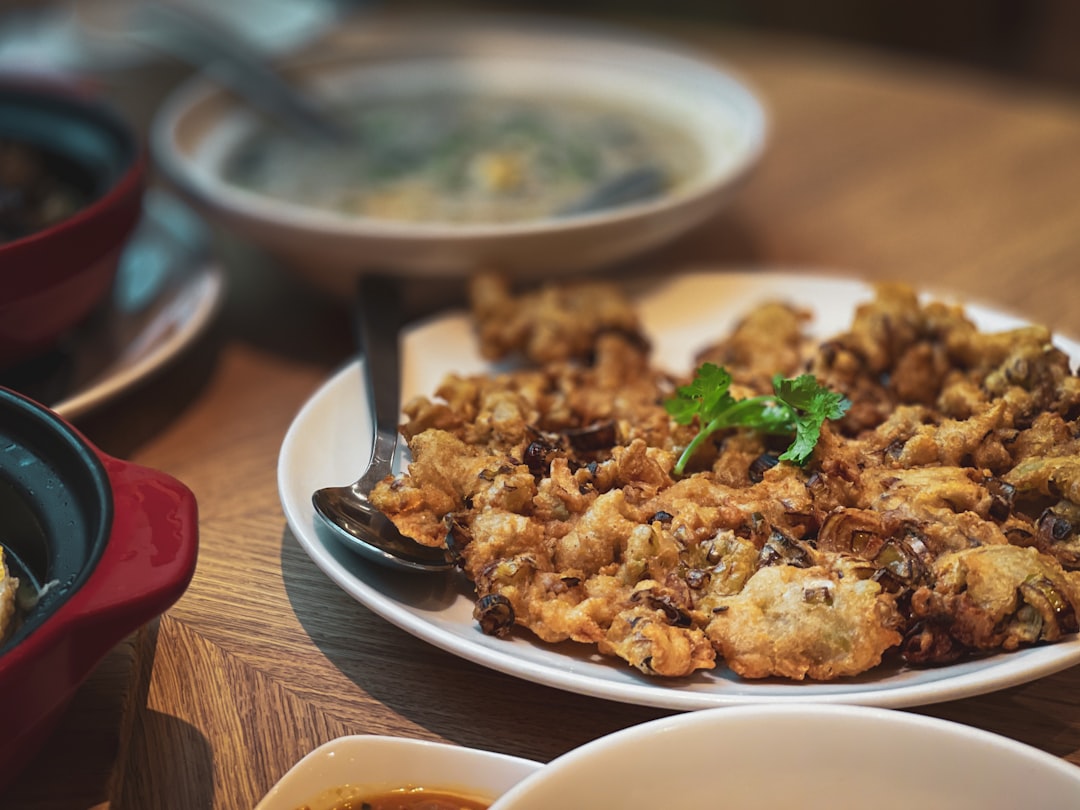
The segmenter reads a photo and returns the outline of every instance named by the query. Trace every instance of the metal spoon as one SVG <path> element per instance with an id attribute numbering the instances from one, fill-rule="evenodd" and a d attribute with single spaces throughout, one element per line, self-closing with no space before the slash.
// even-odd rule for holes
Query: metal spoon
<path id="1" fill-rule="evenodd" d="M 360 479 L 348 486 L 322 488 L 313 493 L 312 502 L 317 513 L 338 538 L 369 559 L 388 566 L 415 571 L 448 571 L 456 566 L 449 549 L 425 546 L 399 532 L 385 515 L 371 504 L 368 495 L 375 485 L 393 472 L 393 461 L 398 441 L 398 420 L 400 413 L 400 376 L 399 353 L 400 303 L 397 283 L 383 276 L 365 275 L 358 282 L 356 322 L 357 341 L 374 416 L 374 440 L 370 465 Z"/>
<path id="2" fill-rule="evenodd" d="M 575 216 L 609 208 L 613 208 L 632 203 L 641 202 L 660 195 L 668 187 L 670 180 L 665 171 L 658 166 L 650 164 L 646 164 L 628 170 L 601 184 L 576 200 L 555 212 L 556 217 Z"/>
<path id="3" fill-rule="evenodd" d="M 128 32 L 130 36 L 146 45 L 161 49 L 201 70 L 293 134 L 303 139 L 334 146 L 345 146 L 356 140 L 355 134 L 312 96 L 286 80 L 260 51 L 224 25 L 187 4 L 151 2 L 136 7 Z"/>

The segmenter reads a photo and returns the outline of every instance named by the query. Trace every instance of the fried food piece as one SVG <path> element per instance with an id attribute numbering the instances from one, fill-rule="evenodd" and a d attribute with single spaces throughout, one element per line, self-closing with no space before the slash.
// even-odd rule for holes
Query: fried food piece
<path id="1" fill-rule="evenodd" d="M 935 562 L 935 584 L 920 588 L 913 593 L 911 610 L 915 625 L 905 642 L 904 653 L 907 660 L 917 663 L 948 663 L 969 650 L 1012 650 L 1041 641 L 1053 641 L 1078 630 L 1077 612 L 1080 607 L 1080 574 L 1065 572 L 1057 561 L 1033 548 L 1004 545 L 978 548 L 946 554 Z"/>
<path id="2" fill-rule="evenodd" d="M 802 568 L 791 565 L 774 565 L 759 569 L 740 592 L 720 602 L 706 631 L 730 668 L 745 678 L 783 677 L 793 679 L 829 680 L 861 673 L 881 663 L 884 652 L 900 643 L 902 620 L 893 596 L 884 592 L 877 582 L 846 573 L 838 557 L 836 566 L 818 565 Z"/>
<path id="3" fill-rule="evenodd" d="M 1026 460 L 1005 475 L 1004 480 L 1021 492 L 1036 492 L 1046 495 L 1060 495 L 1073 504 L 1080 503 L 1080 455 L 1059 455 L 1047 458 Z"/>
<path id="4" fill-rule="evenodd" d="M 921 306 L 913 290 L 900 284 L 882 284 L 877 287 L 874 299 L 856 308 L 851 329 L 830 339 L 821 345 L 810 360 L 810 370 L 824 386 L 846 393 L 851 405 L 841 424 L 848 436 L 876 426 L 888 417 L 899 398 L 897 392 L 890 388 L 890 370 L 901 366 L 901 358 L 915 349 L 921 339 L 931 338 L 927 313 Z"/>
<path id="5" fill-rule="evenodd" d="M 1052 504 L 1045 509 L 1034 522 L 1015 521 L 1008 529 L 1011 544 L 1023 547 L 1033 547 L 1055 559 L 1067 571 L 1080 571 L 1080 505 L 1064 499 Z"/>
<path id="6" fill-rule="evenodd" d="M 1006 443 L 1014 437 L 1013 420 L 1004 401 L 998 400 L 971 413 L 967 419 L 940 419 L 935 423 L 919 425 L 898 447 L 899 437 L 891 443 L 896 461 L 905 468 L 939 465 L 950 467 L 971 466 L 996 472 L 1006 471 L 1012 464 L 1012 457 Z"/>
<path id="7" fill-rule="evenodd" d="M 492 454 L 466 444 L 446 431 L 428 430 L 413 437 L 410 447 L 413 455 L 409 477 L 389 478 L 375 487 L 371 494 L 373 504 L 391 518 L 400 531 L 425 545 L 438 547 L 446 544 L 447 517 L 465 509 L 466 504 L 475 509 L 493 508 L 519 510 L 529 503 L 535 491 L 535 482 L 527 467 L 511 458 Z"/>
<path id="8" fill-rule="evenodd" d="M 935 555 L 976 545 L 1003 544 L 1007 541 L 999 524 L 991 518 L 994 500 L 985 477 L 975 469 L 949 466 L 930 466 L 895 470 L 884 468 L 868 471 L 864 476 L 864 488 L 859 504 L 919 526 L 927 543 Z"/>
<path id="9" fill-rule="evenodd" d="M 712 669 L 715 664 L 715 650 L 704 632 L 699 629 L 674 626 L 663 609 L 640 605 L 628 610 L 620 612 L 610 626 L 605 637 L 597 646 L 600 653 L 618 656 L 646 674 L 673 677 L 686 676 L 700 669 Z"/>
<path id="10" fill-rule="evenodd" d="M 551 285 L 514 297 L 505 278 L 492 274 L 479 274 L 470 281 L 470 300 L 482 355 L 489 359 L 500 359 L 517 352 L 531 362 L 541 363 L 589 357 L 598 335 L 613 331 L 622 332 L 645 344 L 637 313 L 619 289 L 614 284 L 588 283 L 569 285 Z"/>
<path id="11" fill-rule="evenodd" d="M 679 564 L 679 549 L 672 537 L 641 521 L 640 513 L 618 488 L 594 498 L 565 534 L 537 542 L 537 524 L 517 516 L 486 510 L 471 527 L 473 538 L 463 549 L 465 569 L 476 584 L 481 600 L 495 597 L 508 608 L 513 621 L 532 630 L 540 639 L 551 642 L 570 640 L 597 643 L 601 653 L 618 656 L 650 675 L 679 676 L 714 666 L 715 651 L 700 629 L 692 629 L 688 611 L 688 591 L 674 579 L 671 586 L 660 585 Z"/>
<path id="12" fill-rule="evenodd" d="M 769 301 L 754 309 L 743 318 L 728 337 L 698 353 L 697 363 L 711 362 L 728 370 L 735 384 L 741 385 L 756 393 L 771 393 L 773 376 L 778 373 L 786 377 L 793 376 L 801 369 L 809 353 L 805 327 L 810 318 L 810 312 L 784 302 Z"/>

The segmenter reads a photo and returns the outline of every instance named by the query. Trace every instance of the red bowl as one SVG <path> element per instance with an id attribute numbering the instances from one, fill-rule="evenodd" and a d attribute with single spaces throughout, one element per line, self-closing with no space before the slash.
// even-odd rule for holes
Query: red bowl
<path id="1" fill-rule="evenodd" d="M 132 127 L 103 103 L 68 85 L 24 78 L 0 78 L 0 139 L 23 144 L 44 154 L 46 166 L 79 187 L 90 201 L 56 224 L 0 243 L 0 368 L 8 367 L 47 350 L 62 336 L 88 316 L 109 292 L 122 248 L 139 217 L 146 173 L 145 151 Z"/>
<path id="2" fill-rule="evenodd" d="M 0 646 L 0 792 L 44 744 L 78 687 L 98 663 L 123 638 L 164 611 L 182 595 L 194 573 L 197 551 L 197 506 L 191 491 L 171 476 L 105 455 L 56 414 L 22 395 L 0 387 L 0 540 L 13 575 L 33 584 L 40 595 Z"/>

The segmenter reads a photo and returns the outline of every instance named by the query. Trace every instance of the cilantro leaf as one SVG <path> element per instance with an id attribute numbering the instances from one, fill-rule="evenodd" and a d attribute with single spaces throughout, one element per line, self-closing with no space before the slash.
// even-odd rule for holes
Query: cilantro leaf
<path id="1" fill-rule="evenodd" d="M 732 380 L 730 374 L 723 368 L 711 363 L 705 363 L 698 368 L 693 380 L 687 385 L 677 388 L 676 397 L 665 402 L 665 407 L 679 424 L 689 424 L 696 415 L 706 422 L 736 402 L 729 392 Z"/>
<path id="2" fill-rule="evenodd" d="M 800 465 L 804 464 L 811 454 L 818 441 L 822 424 L 828 419 L 840 419 L 851 405 L 844 396 L 821 386 L 813 375 L 804 374 L 794 379 L 784 379 L 778 374 L 773 379 L 774 391 L 778 400 L 786 405 L 796 413 L 794 424 L 796 435 L 791 445 L 779 456 L 780 460 L 791 461 Z"/>
<path id="3" fill-rule="evenodd" d="M 821 427 L 826 419 L 840 419 L 851 405 L 845 397 L 824 387 L 810 373 L 787 379 L 778 374 L 773 379 L 773 396 L 760 396 L 737 400 L 730 394 L 731 376 L 726 369 L 711 363 L 706 363 L 698 368 L 692 381 L 676 389 L 676 395 L 664 403 L 666 409 L 677 423 L 687 425 L 698 419 L 698 432 L 684 450 L 674 468 L 675 475 L 681 475 L 690 458 L 707 437 L 718 430 L 731 427 L 743 427 L 771 434 L 794 434 L 791 444 L 778 458 L 801 465 L 808 460 L 820 436 Z"/>

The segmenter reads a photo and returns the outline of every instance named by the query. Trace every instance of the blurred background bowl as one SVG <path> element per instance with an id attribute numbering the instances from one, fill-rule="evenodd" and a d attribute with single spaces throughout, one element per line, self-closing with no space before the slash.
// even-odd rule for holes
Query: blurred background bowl
<path id="1" fill-rule="evenodd" d="M 727 201 L 758 160 L 765 145 L 767 125 L 763 104 L 748 86 L 723 67 L 643 35 L 555 22 L 450 17 L 443 21 L 373 22 L 351 37 L 342 52 L 290 62 L 284 72 L 319 98 L 329 101 L 420 97 L 434 93 L 462 93 L 482 97 L 511 94 L 577 103 L 603 103 L 672 128 L 695 154 L 689 176 L 654 198 L 579 215 L 496 223 L 413 222 L 340 213 L 291 203 L 239 187 L 223 178 L 224 167 L 259 121 L 248 107 L 203 77 L 183 84 L 159 109 L 151 131 L 151 152 L 166 178 L 201 211 L 233 233 L 269 252 L 322 288 L 337 294 L 352 294 L 355 274 L 369 267 L 406 275 L 454 277 L 487 265 L 520 276 L 551 276 L 603 267 L 654 248 L 696 226 Z"/>
<path id="2" fill-rule="evenodd" d="M 47 350 L 64 334 L 87 317 L 108 293 L 122 248 L 139 217 L 146 169 L 143 150 L 133 129 L 112 110 L 70 84 L 26 76 L 0 75 L 0 368 L 8 367 Z M 44 227 L 22 228 L 27 209 L 55 207 L 60 199 L 61 217 L 43 217 Z M 20 178 L 32 171 L 37 175 L 25 184 Z M 40 204 L 32 199 L 39 193 L 46 195 Z"/>
<path id="3" fill-rule="evenodd" d="M 197 517 L 194 497 L 185 486 L 165 474 L 110 457 L 91 445 L 74 428 L 39 403 L 0 387 L 0 541 L 9 575 L 20 579 L 18 620 L 0 641 L 0 692 L 4 704 L 0 735 L 0 788 L 9 781 L 43 745 L 77 688 L 97 664 L 119 641 L 176 602 L 193 576 L 197 551 Z"/>
<path id="4" fill-rule="evenodd" d="M 388 791 L 411 787 L 451 792 L 457 795 L 490 801 L 542 766 L 538 763 L 495 753 L 442 743 L 374 735 L 349 735 L 326 742 L 308 754 L 286 773 L 257 806 L 254 810 L 295 810 L 300 807 L 316 810 L 337 810 L 352 798 L 352 807 L 361 807 L 360 801 Z"/>
<path id="5" fill-rule="evenodd" d="M 1080 767 L 1010 739 L 949 721 L 892 710 L 823 703 L 718 708 L 664 718 L 608 735 L 561 756 L 518 784 L 492 805 L 491 810 L 547 810 L 553 807 L 616 807 L 622 810 L 653 810 L 664 807 L 729 807 L 741 810 L 826 810 L 871 805 L 877 810 L 907 810 L 911 808 L 949 808 L 953 810 L 1053 810 L 1075 806 L 1080 792 Z"/>

